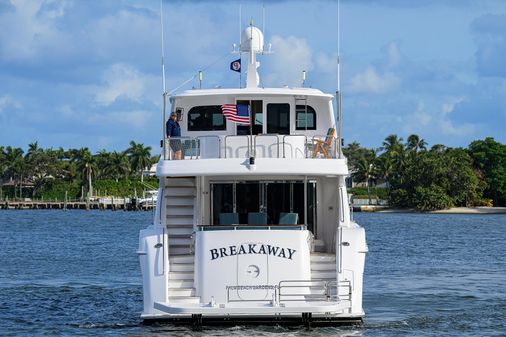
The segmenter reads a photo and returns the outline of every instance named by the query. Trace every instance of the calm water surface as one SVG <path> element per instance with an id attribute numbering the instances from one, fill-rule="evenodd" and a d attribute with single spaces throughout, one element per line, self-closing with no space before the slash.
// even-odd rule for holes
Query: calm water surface
<path id="1" fill-rule="evenodd" d="M 257 336 L 506 336 L 506 215 L 492 215 L 355 214 L 356 218 L 366 228 L 369 248 L 366 265 L 364 301 L 366 320 L 363 328 L 319 328 L 310 330 L 276 327 L 242 327 L 209 329 L 199 332 L 169 325 L 142 326 L 139 316 L 142 307 L 142 296 L 140 270 L 136 254 L 138 231 L 151 221 L 151 212 L 71 211 L 0 211 L 0 336 L 23 335 L 96 336 L 100 335 Z"/>

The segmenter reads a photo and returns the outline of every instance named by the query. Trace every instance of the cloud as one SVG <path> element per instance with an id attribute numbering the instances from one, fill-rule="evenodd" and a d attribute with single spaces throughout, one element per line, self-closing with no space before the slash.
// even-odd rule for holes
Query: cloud
<path id="1" fill-rule="evenodd" d="M 477 70 L 480 75 L 485 76 L 506 78 L 506 14 L 487 14 L 478 18 L 472 23 L 471 28 L 474 35 L 476 43 L 478 47 L 475 54 Z"/>
<path id="2" fill-rule="evenodd" d="M 12 106 L 18 108 L 20 107 L 19 103 L 15 102 L 12 97 L 8 95 L 2 95 L 4 96 L 0 96 L 0 112 L 4 111 L 7 107 Z"/>
<path id="3" fill-rule="evenodd" d="M 429 135 L 436 138 L 451 136 L 460 138 L 473 135 L 476 131 L 476 127 L 472 124 L 462 121 L 459 123 L 452 118 L 451 114 L 459 104 L 465 101 L 465 97 L 445 97 L 437 109 L 437 100 L 432 102 L 427 108 L 425 101 L 421 100 L 417 103 L 417 107 L 415 111 L 404 116 L 402 122 L 404 132 L 409 133 L 414 133 L 424 135 Z"/>
<path id="4" fill-rule="evenodd" d="M 313 52 L 305 39 L 293 36 L 283 37 L 278 35 L 274 35 L 271 40 L 272 48 L 274 52 L 265 62 L 268 65 L 264 73 L 268 74 L 263 82 L 268 86 L 277 86 L 282 85 L 297 86 L 301 86 L 301 76 L 302 70 L 310 71 L 314 68 L 313 57 Z"/>
<path id="5" fill-rule="evenodd" d="M 40 0 L 10 0 L 11 8 L 0 14 L 0 58 L 18 62 L 24 60 L 37 61 L 37 57 L 42 50 L 49 51 L 59 50 L 63 52 L 62 46 L 68 45 L 70 38 L 68 34 L 58 28 L 58 20 L 64 16 L 68 4 L 66 1 Z"/>
<path id="6" fill-rule="evenodd" d="M 3 112 L 5 111 L 10 107 L 14 107 L 12 108 L 19 109 L 21 106 L 21 104 L 13 99 L 11 96 L 7 95 L 2 95 L 4 96 L 0 96 L 0 120 L 3 119 L 3 115 L 7 115 L 7 114 Z"/>
<path id="7" fill-rule="evenodd" d="M 121 64 L 114 64 L 109 68 L 107 69 L 102 77 L 104 84 L 96 89 L 95 100 L 96 103 L 107 106 L 110 105 L 121 98 L 139 102 L 143 96 L 145 92 L 149 78 L 130 65 L 119 63 Z"/>
<path id="8" fill-rule="evenodd" d="M 124 125 L 136 128 L 142 128 L 146 126 L 149 120 L 153 117 L 153 113 L 149 111 L 143 110 L 136 110 L 132 111 L 116 111 L 110 112 L 106 114 L 98 113 L 92 114 L 88 116 L 87 123 L 100 125 L 105 123 L 109 124 L 111 123 L 115 125 Z"/>
<path id="9" fill-rule="evenodd" d="M 401 52 L 399 47 L 397 43 L 393 42 L 390 42 L 387 46 L 383 48 L 383 52 L 385 53 L 386 59 L 386 67 L 391 68 L 395 68 L 399 66 L 401 62 L 402 58 Z"/>
<path id="10" fill-rule="evenodd" d="M 374 67 L 370 66 L 364 71 L 353 76 L 350 80 L 349 87 L 349 91 L 352 93 L 362 93 L 383 94 L 391 92 L 399 88 L 401 80 L 398 76 L 391 72 L 386 72 L 380 75 Z"/>

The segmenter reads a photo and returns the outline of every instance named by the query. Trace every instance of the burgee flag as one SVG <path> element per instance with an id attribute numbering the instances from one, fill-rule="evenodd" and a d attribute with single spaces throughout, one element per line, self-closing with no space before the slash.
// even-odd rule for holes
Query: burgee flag
<path id="1" fill-rule="evenodd" d="M 250 118 L 249 109 L 248 105 L 244 104 L 225 104 L 221 106 L 222 112 L 226 119 L 231 121 L 235 123 L 246 125 L 250 125 Z"/>
<path id="2" fill-rule="evenodd" d="M 237 59 L 237 60 L 231 62 L 230 65 L 230 70 L 237 72 L 241 72 L 241 59 Z"/>

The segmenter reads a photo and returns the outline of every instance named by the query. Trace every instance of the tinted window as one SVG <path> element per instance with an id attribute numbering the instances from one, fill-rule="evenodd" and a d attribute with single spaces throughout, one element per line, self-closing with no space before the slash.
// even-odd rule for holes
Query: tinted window
<path id="1" fill-rule="evenodd" d="M 191 108 L 188 113 L 188 131 L 207 131 L 226 130 L 226 121 L 221 109 L 221 105 L 214 105 L 212 106 L 199 106 Z"/>
<path id="2" fill-rule="evenodd" d="M 316 114 L 315 109 L 308 105 L 296 105 L 296 130 L 316 130 Z M 307 114 L 305 113 L 307 108 Z"/>
<path id="3" fill-rule="evenodd" d="M 290 105 L 286 103 L 280 103 L 282 104 L 275 103 L 277 104 L 267 104 L 267 133 L 282 134 L 290 134 Z"/>

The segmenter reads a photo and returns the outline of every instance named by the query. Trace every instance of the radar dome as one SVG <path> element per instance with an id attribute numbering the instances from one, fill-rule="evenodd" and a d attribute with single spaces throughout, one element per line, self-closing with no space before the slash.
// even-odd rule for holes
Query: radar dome
<path id="1" fill-rule="evenodd" d="M 252 47 L 253 51 L 259 53 L 263 52 L 264 41 L 264 37 L 262 31 L 258 28 L 253 26 L 249 26 L 242 32 L 241 37 L 241 52 L 250 52 L 251 50 L 250 46 Z"/>

